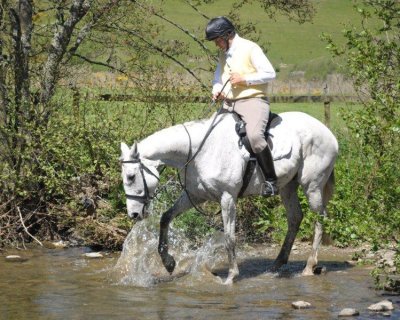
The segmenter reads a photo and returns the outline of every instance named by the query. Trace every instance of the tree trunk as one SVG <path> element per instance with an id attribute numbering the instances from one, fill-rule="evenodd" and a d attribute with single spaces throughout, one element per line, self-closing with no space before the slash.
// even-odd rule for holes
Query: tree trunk
<path id="1" fill-rule="evenodd" d="M 40 103 L 45 104 L 50 100 L 54 93 L 54 89 L 59 76 L 59 66 L 62 60 L 72 36 L 75 26 L 86 14 L 90 8 L 90 3 L 84 0 L 75 0 L 70 9 L 70 16 L 65 22 L 59 21 L 58 30 L 54 35 L 47 60 L 43 69 L 43 76 L 41 85 Z"/>
<path id="2" fill-rule="evenodd" d="M 4 56 L 3 49 L 5 42 L 3 37 L 5 28 L 4 17 L 6 5 L 6 0 L 2 0 L 0 6 L 0 126 L 6 125 L 6 116 L 7 112 L 6 111 L 8 107 L 8 97 L 6 83 L 6 70 L 7 58 L 8 57 Z"/>

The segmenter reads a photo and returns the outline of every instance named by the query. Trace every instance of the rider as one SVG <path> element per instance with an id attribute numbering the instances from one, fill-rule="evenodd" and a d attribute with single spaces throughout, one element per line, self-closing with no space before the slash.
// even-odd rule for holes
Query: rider
<path id="1" fill-rule="evenodd" d="M 210 20 L 206 28 L 206 39 L 215 43 L 221 50 L 217 67 L 214 76 L 212 92 L 214 100 L 224 100 L 223 108 L 237 113 L 246 124 L 246 132 L 252 149 L 262 170 L 266 181 L 262 193 L 265 197 L 278 193 L 277 178 L 274 167 L 272 155 L 264 135 L 265 129 L 267 125 L 270 111 L 269 102 L 266 96 L 267 82 L 275 78 L 275 73 L 274 69 L 260 47 L 255 43 L 240 37 L 236 32 L 232 23 L 225 17 L 217 17 Z"/>

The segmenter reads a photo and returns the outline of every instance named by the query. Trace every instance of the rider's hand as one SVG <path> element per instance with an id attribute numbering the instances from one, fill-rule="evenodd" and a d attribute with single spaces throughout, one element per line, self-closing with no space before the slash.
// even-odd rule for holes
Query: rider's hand
<path id="1" fill-rule="evenodd" d="M 232 86 L 239 85 L 245 85 L 247 84 L 245 79 L 244 76 L 241 75 L 237 73 L 231 73 L 230 76 L 230 81 L 232 85 Z"/>
<path id="2" fill-rule="evenodd" d="M 221 100 L 225 99 L 226 96 L 225 95 L 223 92 L 217 92 L 215 93 L 214 93 L 212 97 L 213 101 Z"/>

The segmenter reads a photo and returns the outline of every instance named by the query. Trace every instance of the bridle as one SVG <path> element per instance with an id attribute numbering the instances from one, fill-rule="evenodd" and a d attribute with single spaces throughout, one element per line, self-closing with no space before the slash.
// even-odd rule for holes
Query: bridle
<path id="1" fill-rule="evenodd" d="M 122 161 L 121 160 L 121 164 L 128 163 L 139 163 L 139 169 L 143 182 L 144 190 L 144 194 L 142 195 L 134 195 L 125 193 L 127 199 L 131 200 L 135 200 L 146 205 L 147 204 L 154 198 L 150 194 L 146 180 L 144 175 L 144 171 L 145 171 L 155 177 L 158 181 L 160 180 L 158 176 L 153 173 L 148 167 L 144 165 L 142 161 L 139 158 L 137 159 Z"/>

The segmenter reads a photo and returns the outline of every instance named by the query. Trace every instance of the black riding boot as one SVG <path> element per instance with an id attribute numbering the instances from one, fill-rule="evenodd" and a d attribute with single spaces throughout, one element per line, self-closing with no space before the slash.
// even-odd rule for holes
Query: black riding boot
<path id="1" fill-rule="evenodd" d="M 258 163 L 264 175 L 265 179 L 265 185 L 262 191 L 262 196 L 270 196 L 278 194 L 277 177 L 275 172 L 273 160 L 271 152 L 267 145 L 262 152 L 255 154 Z"/>

